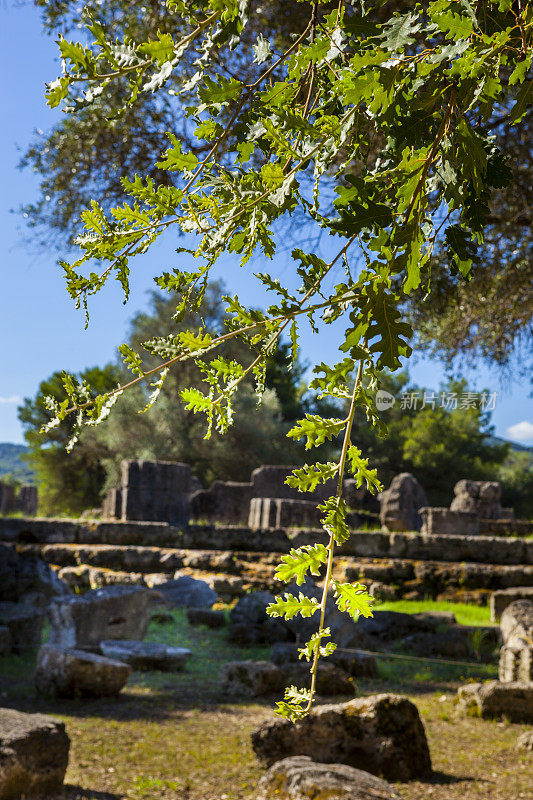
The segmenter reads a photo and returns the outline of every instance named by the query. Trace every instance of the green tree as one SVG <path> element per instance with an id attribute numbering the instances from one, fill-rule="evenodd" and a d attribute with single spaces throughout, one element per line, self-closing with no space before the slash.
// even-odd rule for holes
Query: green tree
<path id="1" fill-rule="evenodd" d="M 291 365 L 288 345 L 281 343 L 272 352 L 267 363 L 265 382 L 267 391 L 258 409 L 251 381 L 242 386 L 236 405 L 235 423 L 225 436 L 216 433 L 206 441 L 203 422 L 179 403 L 180 393 L 186 386 L 201 386 L 202 372 L 195 364 L 187 363 L 169 376 L 162 388 L 159 401 L 141 415 L 134 413 L 149 402 L 150 389 L 137 384 L 128 395 L 121 396 L 113 415 L 99 427 L 84 430 L 77 447 L 69 454 L 65 448 L 72 434 L 72 420 L 70 416 L 42 437 L 39 432 L 48 419 L 44 398 L 50 396 L 60 403 L 67 397 L 60 372 L 41 383 L 34 400 L 26 399 L 18 411 L 30 449 L 27 458 L 35 472 L 40 494 L 41 513 L 79 514 L 82 510 L 98 506 L 104 490 L 120 482 L 120 464 L 123 458 L 139 458 L 184 461 L 190 464 L 195 474 L 208 486 L 213 479 L 248 480 L 252 470 L 263 463 L 298 464 L 304 459 L 303 449 L 291 446 L 285 437 L 291 423 L 314 406 L 309 399 L 303 397 L 301 386 L 304 368 L 298 359 Z M 202 325 L 215 336 L 222 330 L 225 309 L 221 299 L 224 289 L 220 282 L 208 283 L 198 311 L 186 313 L 178 324 L 174 318 L 179 297 L 152 292 L 147 310 L 136 314 L 132 320 L 129 341 L 131 347 L 141 347 L 142 343 Z M 119 364 L 85 370 L 79 377 L 100 393 L 111 390 L 128 377 L 124 366 Z M 231 339 L 222 351 L 227 358 L 250 361 L 254 356 L 243 342 Z M 147 354 L 146 368 L 157 366 L 157 359 Z"/>
<path id="2" fill-rule="evenodd" d="M 204 422 L 179 402 L 181 392 L 188 386 L 201 387 L 203 376 L 198 366 L 188 362 L 169 375 L 162 387 L 158 401 L 140 416 L 134 412 L 148 402 L 149 393 L 144 386 L 137 385 L 130 394 L 121 397 L 112 415 L 96 431 L 96 437 L 104 445 L 107 476 L 106 486 L 111 487 L 119 481 L 120 463 L 123 458 L 139 458 L 183 461 L 191 465 L 193 471 L 207 487 L 213 479 L 248 481 L 252 470 L 263 463 L 298 464 L 304 459 L 303 449 L 291 446 L 285 437 L 291 424 L 311 407 L 310 401 L 302 396 L 301 385 L 304 367 L 297 359 L 292 366 L 287 344 L 280 343 L 273 351 L 267 362 L 265 377 L 266 392 L 258 408 L 252 381 L 243 382 L 235 406 L 235 420 L 224 436 L 215 431 L 209 440 L 205 439 Z M 168 337 L 201 325 L 214 337 L 222 331 L 225 311 L 221 298 L 224 290 L 220 282 L 209 283 L 198 311 L 188 311 L 178 323 L 174 318 L 179 297 L 153 292 L 148 311 L 137 314 L 132 321 L 129 343 L 131 347 L 140 348 L 143 342 Z M 220 350 L 228 360 L 239 359 L 245 363 L 252 362 L 253 354 L 243 342 L 232 339 Z M 151 368 L 158 363 L 157 358 L 148 354 L 144 366 Z"/>
<path id="3" fill-rule="evenodd" d="M 496 478 L 498 467 L 506 458 L 509 447 L 506 443 L 495 443 L 491 440 L 492 432 L 489 415 L 476 406 L 465 408 L 458 407 L 451 410 L 440 407 L 422 409 L 411 418 L 403 439 L 403 454 L 407 468 L 420 476 L 431 505 L 449 506 L 453 497 L 453 487 L 458 480 L 465 478 L 476 480 L 488 480 Z M 446 393 L 453 392 L 459 397 L 467 390 L 465 382 L 453 382 L 442 388 Z"/>
<path id="4" fill-rule="evenodd" d="M 34 478 L 39 490 L 39 513 L 43 515 L 77 515 L 82 511 L 99 505 L 105 480 L 104 457 L 108 455 L 106 448 L 98 439 L 94 430 L 90 428 L 84 430 L 77 448 L 70 454 L 65 451 L 74 429 L 71 419 L 66 419 L 59 425 L 52 428 L 43 436 L 40 431 L 50 418 L 44 398 L 51 397 L 58 403 L 64 402 L 68 396 L 63 383 L 64 373 L 55 372 L 47 379 L 42 381 L 34 398 L 25 398 L 18 410 L 18 416 L 24 430 L 24 436 L 29 448 L 28 452 L 24 457 L 34 473 Z M 121 371 L 115 365 L 108 365 L 101 369 L 97 367 L 86 369 L 76 379 L 91 387 L 94 394 L 113 390 L 120 381 Z"/>
<path id="5" fill-rule="evenodd" d="M 164 96 L 181 65 L 190 64 L 196 71 L 187 87 L 196 97 L 184 110 L 201 154 L 170 133 L 168 148 L 156 167 L 176 175 L 172 186 L 138 175 L 122 180 L 129 202 L 110 210 L 95 201 L 81 215 L 84 228 L 77 240 L 82 253 L 74 263 L 61 262 L 70 294 L 81 307 L 113 277 L 119 281 L 127 298 L 132 260 L 170 228 L 186 235 L 179 268 L 156 277 L 158 287 L 182 295 L 176 318 L 198 307 L 212 267 L 228 251 L 244 266 L 255 253 L 274 258 L 281 222 L 297 210 L 340 242 L 330 261 L 295 247 L 292 267 L 302 283 L 298 290 L 282 283 L 274 268 L 256 276 L 274 300 L 265 311 L 247 307 L 235 297 L 226 298 L 225 332 L 215 337 L 203 327 L 144 342 L 144 348 L 160 363 L 148 368 L 143 352 L 124 344 L 119 350 L 133 377 L 127 387 L 152 381 L 155 400 L 172 369 L 190 361 L 203 373 L 202 389 L 192 385 L 180 391 L 187 410 L 206 416 L 207 432 L 225 433 L 234 422 L 234 402 L 239 388 L 253 376 L 259 397 L 264 393 L 267 363 L 277 341 L 289 334 L 292 358 L 296 357 L 301 318 L 307 318 L 315 330 L 342 318 L 345 328 L 341 360 L 317 365 L 311 387 L 326 397 L 348 402 L 347 414 L 336 419 L 308 413 L 287 434 L 310 449 L 338 438 L 341 443 L 337 460 L 307 464 L 294 471 L 288 482 L 303 492 L 334 478 L 338 490 L 320 506 L 328 543 L 298 549 L 285 556 L 276 576 L 283 581 L 300 580 L 325 565 L 325 581 L 320 601 L 286 593 L 268 608 L 271 616 L 317 615 L 317 632 L 301 651 L 311 662 L 309 687 L 289 689 L 277 711 L 293 719 L 306 712 L 313 702 L 319 658 L 336 648 L 323 621 L 330 588 L 339 608 L 355 617 L 372 614 L 365 587 L 332 579 L 334 548 L 349 538 L 341 484 L 346 468 L 373 492 L 382 488 L 375 469 L 351 439 L 356 409 L 363 408 L 369 423 L 381 424 L 372 391 L 383 369 L 398 370 L 411 351 L 412 328 L 403 315 L 411 294 L 422 287 L 429 292 L 437 274 L 446 269 L 466 280 L 475 272 L 494 191 L 509 185 L 513 174 L 491 131 L 503 112 L 510 127 L 519 126 L 532 104 L 533 24 L 528 6 L 505 0 L 475 4 L 465 0 L 437 0 L 415 4 L 395 14 L 382 2 L 331 5 L 305 2 L 286 44 L 259 36 L 251 48 L 247 41 L 250 4 L 242 0 L 168 0 L 168 10 L 180 23 L 143 41 L 111 37 L 97 19 L 89 20 L 90 45 L 60 39 L 59 46 L 66 69 L 47 89 L 48 103 L 74 113 L 120 96 L 128 109 L 150 94 Z M 70 405 L 52 404 L 52 424 L 75 415 L 75 433 L 106 418 L 127 385 L 93 398 L 71 377 L 64 380 Z M 239 362 L 214 352 L 233 338 L 243 340 L 258 356 Z M 333 207 L 320 199 L 324 181 L 336 196 Z M 225 69 L 233 52 L 242 55 L 237 71 Z M 446 248 L 446 263 L 433 258 L 436 247 Z"/>
<path id="6" fill-rule="evenodd" d="M 517 518 L 533 520 L 533 451 L 528 451 L 510 451 L 506 459 L 499 467 L 497 473 L 497 478 L 502 484 L 502 505 L 514 508 Z"/>

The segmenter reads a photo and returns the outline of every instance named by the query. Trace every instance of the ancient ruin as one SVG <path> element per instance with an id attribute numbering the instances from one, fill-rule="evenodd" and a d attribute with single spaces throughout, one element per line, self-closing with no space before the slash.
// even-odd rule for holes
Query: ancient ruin
<path id="1" fill-rule="evenodd" d="M 500 503 L 501 495 L 501 485 L 497 482 L 461 480 L 454 487 L 454 497 L 449 508 L 437 507 L 425 507 L 419 510 L 422 517 L 421 533 L 431 535 L 451 535 L 459 533 L 473 536 L 481 534 L 496 535 L 508 535 L 512 534 L 525 535 L 532 532 L 533 525 L 528 522 L 514 519 L 513 509 L 503 508 Z"/>
<path id="2" fill-rule="evenodd" d="M 12 484 L 0 481 L 0 515 L 8 515 L 14 512 L 18 512 L 24 515 L 32 516 L 36 515 L 38 506 L 38 490 L 36 486 L 29 484 L 22 485 L 17 491 Z"/>

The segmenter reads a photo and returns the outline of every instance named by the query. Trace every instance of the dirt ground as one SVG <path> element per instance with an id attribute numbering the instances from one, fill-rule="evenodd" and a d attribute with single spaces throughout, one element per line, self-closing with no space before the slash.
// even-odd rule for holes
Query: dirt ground
<path id="1" fill-rule="evenodd" d="M 134 673 L 119 698 L 108 700 L 73 700 L 51 701 L 36 696 L 32 686 L 33 658 L 0 659 L 0 704 L 31 712 L 50 713 L 64 720 L 72 743 L 65 790 L 56 800 L 245 800 L 254 797 L 254 789 L 263 772 L 250 746 L 250 732 L 263 720 L 272 718 L 274 698 L 262 703 L 232 702 L 222 695 L 217 672 L 224 661 L 247 658 L 265 658 L 267 651 L 260 648 L 246 650 L 227 645 L 224 632 L 189 627 L 180 613 L 174 625 L 152 626 L 148 638 L 189 646 L 195 654 L 184 673 Z M 516 741 L 527 726 L 461 716 L 455 702 L 456 689 L 467 675 L 438 675 L 408 666 L 401 669 L 383 665 L 381 680 L 358 682 L 359 695 L 390 691 L 407 695 L 419 708 L 428 736 L 434 772 L 430 780 L 395 785 L 402 800 L 479 800 L 513 800 L 533 798 L 533 756 L 516 749 Z M 472 670 L 472 679 L 487 678 L 487 670 L 480 665 Z"/>

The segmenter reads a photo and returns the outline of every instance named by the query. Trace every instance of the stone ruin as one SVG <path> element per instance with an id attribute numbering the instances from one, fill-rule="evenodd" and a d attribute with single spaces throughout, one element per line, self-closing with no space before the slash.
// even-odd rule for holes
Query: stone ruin
<path id="1" fill-rule="evenodd" d="M 425 507 L 420 510 L 422 518 L 422 533 L 433 535 L 453 535 L 458 533 L 469 536 L 483 534 L 493 535 L 520 532 L 526 534 L 527 523 L 514 520 L 514 510 L 501 507 L 501 487 L 498 482 L 461 480 L 454 487 L 454 498 L 449 508 L 437 507 Z"/>
<path id="2" fill-rule="evenodd" d="M 533 602 L 527 598 L 511 602 L 502 612 L 500 623 L 500 629 L 503 642 L 499 658 L 499 680 L 482 683 L 473 683 L 460 687 L 458 694 L 460 704 L 467 713 L 473 709 L 483 718 L 493 718 L 504 717 L 512 722 L 533 723 Z"/>
<path id="3" fill-rule="evenodd" d="M 121 467 L 121 487 L 109 490 L 102 507 L 103 518 L 138 521 L 158 521 L 178 525 L 187 525 L 190 518 L 190 495 L 200 487 L 199 480 L 193 475 L 189 465 L 177 462 L 138 460 L 123 460 Z"/>
<path id="4" fill-rule="evenodd" d="M 191 517 L 202 522 L 247 525 L 253 529 L 301 526 L 313 527 L 320 526 L 320 515 L 316 507 L 335 491 L 334 480 L 320 486 L 314 492 L 303 495 L 286 484 L 286 478 L 291 474 L 293 467 L 270 465 L 259 467 L 253 471 L 249 483 L 217 480 L 207 489 L 202 489 L 199 481 L 192 473 L 189 465 L 176 462 L 130 460 L 122 462 L 122 486 L 110 490 L 103 501 L 101 516 L 105 519 L 115 519 L 125 521 L 157 521 L 179 526 L 187 525 Z M 345 479 L 343 486 L 343 493 L 348 506 L 376 513 L 380 504 L 363 488 L 357 488 L 354 479 Z M 357 527 L 360 519 L 353 514 L 348 523 Z"/>
<path id="5" fill-rule="evenodd" d="M 394 477 L 389 488 L 380 495 L 381 504 L 380 519 L 383 529 L 387 531 L 419 531 L 422 524 L 422 519 L 420 515 L 420 509 L 427 505 L 427 498 L 424 490 L 415 477 L 410 473 L 402 473 Z"/>
<path id="6" fill-rule="evenodd" d="M 37 512 L 38 502 L 38 490 L 36 486 L 29 484 L 21 486 L 17 492 L 14 486 L 5 482 L 0 482 L 0 515 L 8 515 L 14 512 L 20 512 L 26 516 L 35 516 Z"/>

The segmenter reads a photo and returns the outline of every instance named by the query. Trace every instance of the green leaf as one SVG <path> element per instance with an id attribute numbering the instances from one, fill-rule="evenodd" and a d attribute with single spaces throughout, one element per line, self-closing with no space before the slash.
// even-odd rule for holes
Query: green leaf
<path id="1" fill-rule="evenodd" d="M 298 614 L 305 618 L 310 617 L 318 610 L 320 609 L 320 605 L 316 599 L 306 597 L 300 591 L 298 599 L 293 594 L 287 593 L 282 597 L 277 597 L 274 603 L 269 604 L 266 609 L 269 616 L 276 617 L 283 617 L 289 620 L 293 618 Z"/>
<path id="2" fill-rule="evenodd" d="M 383 487 L 377 476 L 377 469 L 369 469 L 368 464 L 368 459 L 362 457 L 361 451 L 355 446 L 351 445 L 348 449 L 347 457 L 349 461 L 352 474 L 355 480 L 358 488 L 362 486 L 365 481 L 367 489 L 373 494 L 383 491 Z"/>
<path id="3" fill-rule="evenodd" d="M 456 40 L 468 38 L 474 34 L 474 26 L 472 17 L 456 14 L 451 11 L 437 14 L 429 14 L 440 30 L 446 33 L 447 37 Z"/>
<path id="4" fill-rule="evenodd" d="M 313 492 L 319 484 L 323 484 L 332 479 L 338 474 L 338 464 L 333 462 L 329 462 L 324 464 L 318 463 L 311 465 L 305 465 L 301 468 L 295 468 L 290 476 L 287 477 L 285 483 L 290 486 L 297 489 L 302 492 Z"/>
<path id="5" fill-rule="evenodd" d="M 510 112 L 510 123 L 515 124 L 521 121 L 533 103 L 533 80 L 529 80 L 524 82 L 518 93 L 516 101 Z"/>
<path id="6" fill-rule="evenodd" d="M 374 599 L 367 592 L 366 587 L 358 583 L 344 583 L 334 580 L 333 583 L 335 600 L 339 610 L 349 613 L 354 620 L 357 620 L 359 616 L 372 617 L 373 613 L 371 607 Z"/>
<path id="7" fill-rule="evenodd" d="M 172 37 L 169 33 L 163 33 L 157 30 L 157 39 L 148 41 L 142 44 L 138 48 L 139 52 L 147 56 L 161 65 L 173 59 L 175 46 Z"/>
<path id="8" fill-rule="evenodd" d="M 198 165 L 198 157 L 193 153 L 182 153 L 182 142 L 173 134 L 168 134 L 169 138 L 173 144 L 173 147 L 166 150 L 164 154 L 164 160 L 155 163 L 157 167 L 170 171 L 193 172 Z"/>
<path id="9" fill-rule="evenodd" d="M 294 686 L 290 686 L 285 691 L 285 701 L 281 701 L 277 703 L 275 713 L 284 718 L 295 721 L 305 715 L 307 706 L 312 698 L 309 689 L 300 689 Z"/>
<path id="10" fill-rule="evenodd" d="M 139 376 L 143 376 L 144 374 L 142 360 L 139 354 L 135 351 L 127 344 L 123 343 L 118 348 L 124 363 L 133 373 Z"/>
<path id="11" fill-rule="evenodd" d="M 294 578 L 299 586 L 304 583 L 308 572 L 312 575 L 318 576 L 320 573 L 320 566 L 326 562 L 328 558 L 328 551 L 324 545 L 320 544 L 314 545 L 307 545 L 297 549 L 291 549 L 289 554 L 281 557 L 281 562 L 275 570 L 274 578 L 289 584 Z"/>
<path id="12" fill-rule="evenodd" d="M 334 642 L 328 642 L 323 647 L 322 642 L 324 638 L 331 638 L 331 633 L 330 628 L 326 628 L 316 632 L 310 639 L 303 648 L 299 648 L 299 659 L 304 658 L 308 661 L 314 658 L 316 652 L 318 652 L 319 656 L 326 657 L 332 654 L 335 650 L 337 646 Z"/>
<path id="13" fill-rule="evenodd" d="M 346 504 L 343 498 L 335 496 L 330 498 L 318 507 L 325 515 L 321 518 L 321 523 L 324 528 L 333 538 L 336 544 L 341 544 L 347 541 L 350 537 L 350 532 L 345 522 L 346 512 Z"/>
<path id="14" fill-rule="evenodd" d="M 305 419 L 300 420 L 287 434 L 288 437 L 297 439 L 306 438 L 305 450 L 316 447 L 338 435 L 342 430 L 345 424 L 345 420 L 335 419 L 325 419 L 317 415 L 306 414 Z"/>

